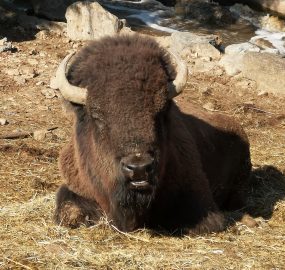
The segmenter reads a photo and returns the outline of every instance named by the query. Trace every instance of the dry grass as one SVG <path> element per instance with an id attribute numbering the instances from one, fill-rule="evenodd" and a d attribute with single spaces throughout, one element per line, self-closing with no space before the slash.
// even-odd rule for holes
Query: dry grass
<path id="1" fill-rule="evenodd" d="M 34 67 L 42 70 L 37 77 L 30 79 L 22 86 L 16 85 L 11 76 L 0 73 L 0 117 L 9 119 L 10 125 L 0 127 L 0 134 L 20 129 L 27 131 L 59 125 L 59 129 L 50 133 L 44 141 L 37 141 L 32 138 L 0 141 L 0 269 L 159 269 L 285 269 L 285 177 L 285 122 L 284 99 L 272 96 L 258 96 L 253 89 L 242 90 L 236 86 L 238 82 L 223 76 L 214 76 L 202 74 L 193 76 L 191 82 L 182 96 L 177 99 L 179 104 L 187 111 L 190 100 L 200 106 L 208 102 L 213 102 L 218 110 L 234 116 L 244 127 L 249 135 L 254 167 L 247 210 L 256 218 L 258 226 L 250 228 L 238 222 L 222 233 L 198 237 L 176 237 L 143 230 L 128 234 L 119 232 L 108 224 L 104 218 L 97 226 L 89 228 L 82 227 L 78 229 L 72 230 L 54 225 L 52 218 L 54 206 L 54 194 L 61 181 L 57 167 L 58 151 L 68 139 L 71 122 L 63 116 L 58 98 L 46 99 L 39 91 L 47 85 L 58 60 L 73 45 L 57 37 L 52 37 L 46 40 L 36 40 L 14 43 L 21 51 L 13 54 L 7 53 L 0 54 L 0 70 L 26 65 L 27 58 L 36 60 L 40 63 Z M 45 56 L 28 54 L 35 47 L 39 52 L 44 52 Z M 239 213 L 228 213 L 229 220 Z M 42 80 L 46 85 L 35 85 Z"/>
<path id="2" fill-rule="evenodd" d="M 83 227 L 75 230 L 71 230 L 56 226 L 52 222 L 52 215 L 54 200 L 54 195 L 48 195 L 22 203 L 14 203 L 2 208 L 0 216 L 1 225 L 1 256 L 0 267 L 14 269 L 251 269 L 262 269 L 283 268 L 285 261 L 282 255 L 284 251 L 284 224 L 277 222 L 268 223 L 261 220 L 259 227 L 251 229 L 239 224 L 233 227 L 224 233 L 199 237 L 186 237 L 178 238 L 170 236 L 155 235 L 151 232 L 144 230 L 129 234 L 121 233 L 113 229 L 103 220 L 96 226 L 88 229 Z M 284 211 L 284 204 L 280 203 L 275 211 Z"/>

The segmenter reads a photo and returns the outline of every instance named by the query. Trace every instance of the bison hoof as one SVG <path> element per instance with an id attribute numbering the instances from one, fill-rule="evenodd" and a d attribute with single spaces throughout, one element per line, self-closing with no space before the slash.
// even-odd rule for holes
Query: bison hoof
<path id="1" fill-rule="evenodd" d="M 77 205 L 71 202 L 65 202 L 60 209 L 57 210 L 55 216 L 56 222 L 60 225 L 72 228 L 76 228 L 83 224 L 87 225 L 91 225 L 89 219 L 88 215 L 84 214 L 84 211 Z"/>
<path id="2" fill-rule="evenodd" d="M 209 213 L 207 217 L 203 218 L 203 220 L 193 228 L 189 229 L 188 230 L 188 234 L 193 235 L 205 234 L 215 232 L 220 232 L 224 230 L 225 228 L 225 222 L 224 215 L 221 213 Z"/>

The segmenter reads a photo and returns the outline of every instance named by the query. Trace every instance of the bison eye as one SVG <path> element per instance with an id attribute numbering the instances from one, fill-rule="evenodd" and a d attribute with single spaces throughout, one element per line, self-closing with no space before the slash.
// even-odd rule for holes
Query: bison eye
<path id="1" fill-rule="evenodd" d="M 94 111 L 91 113 L 92 118 L 96 120 L 99 119 L 101 119 L 100 114 L 98 112 Z"/>
<path id="2" fill-rule="evenodd" d="M 93 111 L 91 114 L 91 116 L 99 130 L 100 131 L 104 128 L 104 124 L 103 117 L 97 112 Z"/>

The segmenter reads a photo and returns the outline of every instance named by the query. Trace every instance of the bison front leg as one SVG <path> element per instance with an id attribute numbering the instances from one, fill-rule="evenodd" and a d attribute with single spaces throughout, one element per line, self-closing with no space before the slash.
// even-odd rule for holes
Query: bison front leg
<path id="1" fill-rule="evenodd" d="M 206 180 L 202 186 L 196 189 L 194 193 L 191 197 L 192 199 L 191 206 L 192 210 L 189 214 L 193 213 L 193 221 L 195 221 L 189 229 L 189 234 L 205 234 L 213 232 L 219 232 L 224 230 L 226 226 L 224 214 L 219 210 L 213 198 L 212 193 L 209 186 Z"/>
<path id="2" fill-rule="evenodd" d="M 62 185 L 59 189 L 56 196 L 56 206 L 55 213 L 54 217 L 57 224 L 62 225 L 67 227 L 76 228 L 83 224 L 90 226 L 96 223 L 102 214 L 98 205 L 97 202 L 86 199 L 80 196 L 68 189 L 67 185 Z"/>
<path id="3" fill-rule="evenodd" d="M 223 231 L 225 229 L 226 225 L 224 214 L 220 211 L 214 200 L 209 186 L 206 180 L 203 185 L 189 193 L 188 197 L 187 210 L 188 215 L 187 216 L 189 228 L 187 225 L 186 233 L 193 234 L 204 234 Z"/>
<path id="4" fill-rule="evenodd" d="M 197 235 L 201 234 L 205 234 L 213 232 L 220 232 L 224 230 L 225 228 L 225 220 L 224 215 L 220 212 L 209 212 L 207 216 L 203 218 L 202 219 L 199 223 L 192 228 L 186 229 L 186 234 Z"/>

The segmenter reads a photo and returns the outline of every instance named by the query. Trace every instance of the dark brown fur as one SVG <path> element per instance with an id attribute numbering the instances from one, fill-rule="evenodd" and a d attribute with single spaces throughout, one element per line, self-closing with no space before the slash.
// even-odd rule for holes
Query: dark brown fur
<path id="1" fill-rule="evenodd" d="M 72 83 L 88 89 L 87 106 L 74 105 L 75 117 L 75 126 L 71 142 L 63 150 L 60 157 L 60 167 L 62 175 L 66 182 L 58 191 L 55 217 L 57 222 L 74 227 L 84 223 L 96 222 L 103 213 L 121 230 L 128 231 L 145 226 L 152 228 L 165 228 L 171 230 L 182 228 L 191 233 L 202 233 L 222 230 L 224 226 L 223 215 L 220 210 L 236 209 L 242 207 L 244 202 L 244 192 L 251 167 L 248 140 L 241 128 L 232 118 L 218 114 L 210 114 L 197 110 L 193 105 L 187 114 L 180 111 L 173 101 L 167 99 L 167 83 L 176 77 L 166 52 L 150 39 L 137 36 L 106 38 L 90 44 L 80 52 L 70 69 L 69 78 Z M 137 151 L 144 153 L 149 152 L 155 157 L 156 167 L 153 188 L 147 191 L 130 190 L 121 172 L 119 162 L 121 158 Z"/>

